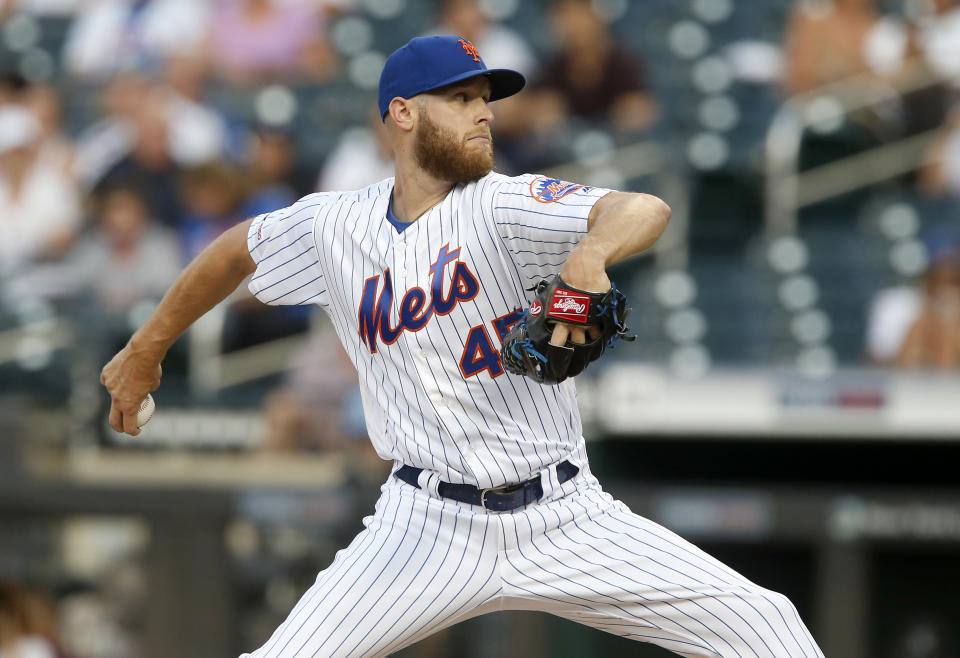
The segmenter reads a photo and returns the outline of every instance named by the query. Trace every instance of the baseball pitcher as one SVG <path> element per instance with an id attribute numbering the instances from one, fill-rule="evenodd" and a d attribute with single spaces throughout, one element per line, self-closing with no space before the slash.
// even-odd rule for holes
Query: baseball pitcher
<path id="1" fill-rule="evenodd" d="M 134 435 L 139 402 L 159 384 L 163 355 L 180 334 L 248 277 L 250 290 L 266 304 L 317 304 L 327 312 L 359 375 L 370 437 L 379 455 L 395 464 L 364 530 L 332 560 L 265 644 L 245 655 L 250 658 L 384 656 L 459 621 L 499 609 L 541 610 L 686 656 L 736 658 L 822 658 L 821 652 L 787 598 L 756 585 L 670 531 L 636 514 L 602 490 L 588 463 L 572 378 L 629 334 L 627 299 L 607 278 L 607 266 L 651 247 L 667 225 L 670 209 L 656 197 L 597 188 L 536 175 L 509 177 L 494 173 L 490 103 L 521 91 L 525 79 L 514 70 L 487 69 L 475 46 L 457 35 L 415 38 L 388 57 L 379 84 L 379 110 L 396 151 L 396 176 L 356 191 L 314 194 L 226 231 L 185 269 L 155 312 L 103 370 L 101 379 L 112 397 L 110 425 Z"/>

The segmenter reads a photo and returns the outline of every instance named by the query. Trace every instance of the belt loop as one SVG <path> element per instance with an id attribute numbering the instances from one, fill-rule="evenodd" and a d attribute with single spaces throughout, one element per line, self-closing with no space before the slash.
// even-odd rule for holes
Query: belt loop
<path id="1" fill-rule="evenodd" d="M 438 489 L 440 481 L 439 475 L 431 471 L 424 469 L 418 475 L 418 483 L 421 489 L 426 492 L 431 496 L 435 498 L 440 498 Z"/>
<path id="2" fill-rule="evenodd" d="M 540 471 L 540 476 L 543 493 L 541 500 L 545 501 L 550 499 L 554 493 L 560 486 L 556 471 L 556 462 Z"/>

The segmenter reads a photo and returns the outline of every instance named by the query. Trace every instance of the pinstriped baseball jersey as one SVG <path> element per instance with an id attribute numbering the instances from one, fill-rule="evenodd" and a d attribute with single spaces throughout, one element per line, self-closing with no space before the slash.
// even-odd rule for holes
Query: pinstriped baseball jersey
<path id="1" fill-rule="evenodd" d="M 587 230 L 587 218 L 594 203 L 609 191 L 531 175 L 510 178 L 493 172 L 479 180 L 454 187 L 445 199 L 401 231 L 386 219 L 393 188 L 392 178 L 355 192 L 313 194 L 284 209 L 258 217 L 251 224 L 247 244 L 258 266 L 248 286 L 260 300 L 269 304 L 319 304 L 326 310 L 359 374 L 370 437 L 380 457 L 431 470 L 447 481 L 487 487 L 526 480 L 575 451 L 580 442 L 581 428 L 573 380 L 551 388 L 504 372 L 499 359 L 500 340 L 520 317 L 534 283 L 559 271 L 573 247 Z"/>

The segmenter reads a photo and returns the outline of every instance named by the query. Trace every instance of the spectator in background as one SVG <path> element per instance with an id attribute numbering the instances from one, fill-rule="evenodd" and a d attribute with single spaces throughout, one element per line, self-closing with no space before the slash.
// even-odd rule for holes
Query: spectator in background
<path id="1" fill-rule="evenodd" d="M 171 57 L 165 68 L 166 83 L 155 83 L 141 73 L 133 72 L 120 74 L 111 79 L 102 89 L 100 99 L 102 118 L 84 130 L 78 139 L 75 167 L 76 175 L 86 189 L 94 189 L 108 177 L 116 177 L 120 173 L 126 176 L 139 176 L 144 172 L 162 176 L 161 187 L 168 193 L 168 169 L 194 166 L 220 158 L 231 151 L 238 151 L 241 140 L 240 128 L 203 99 L 206 77 L 198 56 L 178 56 Z M 165 213 L 158 212 L 155 216 L 165 221 L 174 221 Z M 167 205 L 166 211 L 174 210 L 174 206 Z"/>
<path id="2" fill-rule="evenodd" d="M 167 132 L 171 157 L 179 166 L 188 167 L 216 160 L 230 154 L 237 156 L 241 153 L 243 132 L 238 125 L 238 121 L 206 100 L 208 81 L 207 68 L 202 55 L 196 52 L 173 55 L 165 62 L 163 84 L 157 86 L 151 101 L 163 106 L 168 126 Z"/>
<path id="3" fill-rule="evenodd" d="M 40 130 L 37 156 L 38 160 L 61 169 L 72 177 L 74 144 L 64 133 L 62 129 L 63 108 L 60 93 L 55 86 L 47 84 L 30 85 L 18 74 L 0 75 L 0 108 L 9 105 L 25 107 L 37 120 Z"/>
<path id="4" fill-rule="evenodd" d="M 393 152 L 385 127 L 376 109 L 369 114 L 366 127 L 353 128 L 344 132 L 336 146 L 324 162 L 317 184 L 317 191 L 340 190 L 356 190 L 394 175 Z"/>
<path id="5" fill-rule="evenodd" d="M 42 596 L 30 589 L 21 585 L 8 582 L 0 582 L 0 658 L 63 658 L 56 639 L 56 622 L 52 607 Z"/>
<path id="6" fill-rule="evenodd" d="M 896 365 L 903 368 L 920 368 L 946 370 L 960 370 L 960 251 L 956 244 L 938 246 L 931 250 L 931 262 L 924 278 L 923 296 L 918 314 L 909 330 L 896 358 Z"/>
<path id="7" fill-rule="evenodd" d="M 799 94 L 853 76 L 860 76 L 860 94 L 878 93 L 878 99 L 888 99 L 906 83 L 910 83 L 922 67 L 938 75 L 957 75 L 960 71 L 955 55 L 960 51 L 956 45 L 960 32 L 960 16 L 952 10 L 953 0 L 936 0 L 920 5 L 929 9 L 914 16 L 915 24 L 911 26 L 893 18 L 878 15 L 874 0 L 835 0 L 800 3 L 794 10 L 787 29 L 785 90 L 791 94 Z M 900 95 L 897 104 L 878 107 L 877 117 L 863 111 L 853 120 L 884 129 L 880 136 L 890 138 L 915 134 L 935 128 L 943 122 L 946 113 L 947 95 L 944 85 L 927 85 Z"/>
<path id="8" fill-rule="evenodd" d="M 924 59 L 935 74 L 946 77 L 955 103 L 946 113 L 942 134 L 931 149 L 918 182 L 921 190 L 931 196 L 949 195 L 960 198 L 960 104 L 956 104 L 956 93 L 960 85 L 960 9 L 954 0 L 933 0 L 921 7 L 927 8 L 926 12 L 914 17 L 913 37 L 916 41 L 918 50 L 923 53 Z"/>
<path id="9" fill-rule="evenodd" d="M 63 109 L 59 91 L 51 85 L 35 85 L 26 89 L 23 97 L 25 105 L 37 119 L 40 127 L 38 158 L 51 166 L 59 169 L 67 176 L 72 178 L 74 170 L 73 160 L 74 154 L 74 144 L 64 133 L 62 127 L 62 113 Z"/>
<path id="10" fill-rule="evenodd" d="M 266 406 L 266 448 L 285 451 L 295 450 L 312 452 L 346 448 L 366 435 L 361 407 L 358 419 L 350 400 L 359 392 L 357 374 L 332 328 L 328 325 L 321 329 L 312 331 L 307 341 L 291 360 L 284 385 L 269 395 Z"/>
<path id="11" fill-rule="evenodd" d="M 94 222 L 91 230 L 84 234 L 61 262 L 33 268 L 30 273 L 16 278 L 8 285 L 14 298 L 41 297 L 68 303 L 78 299 L 83 313 L 95 312 L 119 318 L 120 332 L 129 332 L 124 320 L 127 313 L 143 300 L 158 300 L 174 280 L 182 265 L 176 233 L 152 220 L 142 191 L 134 187 L 121 185 L 103 191 L 93 203 Z"/>
<path id="12" fill-rule="evenodd" d="M 943 121 L 945 113 L 945 91 L 940 85 L 900 92 L 916 73 L 915 67 L 904 67 L 905 62 L 918 54 L 917 43 L 897 21 L 878 14 L 874 0 L 817 0 L 795 4 L 786 31 L 784 90 L 790 95 L 805 94 L 829 84 L 846 81 L 845 89 L 852 97 L 868 102 L 843 117 L 844 121 L 826 135 L 815 135 L 803 157 L 803 168 L 813 167 L 851 152 L 936 128 Z"/>
<path id="13" fill-rule="evenodd" d="M 523 37 L 512 29 L 491 21 L 477 0 L 442 0 L 438 17 L 439 26 L 431 34 L 455 34 L 465 38 L 474 44 L 488 68 L 509 68 L 519 71 L 530 80 L 535 76 L 537 60 L 531 48 Z"/>
<path id="14" fill-rule="evenodd" d="M 885 19 L 884 23 L 888 38 L 888 47 L 886 51 L 896 65 L 902 65 L 905 60 L 916 57 L 921 59 L 934 74 L 949 80 L 954 89 L 960 84 L 960 9 L 955 0 L 927 0 L 923 2 L 906 3 L 908 21 Z"/>
<path id="15" fill-rule="evenodd" d="M 136 135 L 136 119 L 150 94 L 151 85 L 145 76 L 135 72 L 117 74 L 101 88 L 98 98 L 100 118 L 81 132 L 77 139 L 76 152 L 74 160 L 74 173 L 83 188 L 88 191 L 94 189 L 108 172 L 132 151 Z"/>
<path id="16" fill-rule="evenodd" d="M 256 216 L 287 206 L 302 195 L 297 192 L 290 180 L 295 158 L 293 145 L 289 137 L 281 131 L 263 129 L 258 131 L 251 137 L 250 160 L 245 172 L 245 184 L 247 195 L 242 214 L 246 217 Z"/>
<path id="17" fill-rule="evenodd" d="M 183 174 L 180 187 L 185 213 L 179 227 L 181 246 L 181 256 L 184 262 L 190 261 L 211 242 L 227 229 L 247 219 L 247 191 L 243 175 L 235 166 L 224 162 L 212 162 L 190 169 Z M 246 292 L 241 292 L 229 307 L 222 344 L 226 353 L 305 331 L 309 324 L 309 307 L 273 307 L 262 304 Z"/>
<path id="18" fill-rule="evenodd" d="M 62 17 L 73 15 L 87 0 L 0 0 L 0 19 L 5 18 L 14 11 L 40 17 Z"/>
<path id="19" fill-rule="evenodd" d="M 626 132 L 642 131 L 652 124 L 658 112 L 649 87 L 641 58 L 617 47 L 608 26 L 594 10 L 589 0 L 557 0 L 550 8 L 550 25 L 560 49 L 544 66 L 539 82 L 540 96 L 539 108 L 531 114 L 537 117 L 537 123 L 545 123 L 548 117 L 571 116 L 592 121 L 608 122 L 618 129 Z"/>
<path id="20" fill-rule="evenodd" d="M 960 198 L 960 106 L 952 111 L 944 125 L 942 133 L 935 142 L 929 151 L 925 162 L 920 170 L 917 183 L 920 190 L 928 196 L 935 197 L 948 195 Z"/>
<path id="21" fill-rule="evenodd" d="M 246 200 L 242 214 L 247 218 L 287 206 L 295 200 L 313 191 L 313 171 L 299 166 L 293 137 L 287 130 L 261 126 L 251 135 L 249 161 L 245 171 Z"/>
<path id="22" fill-rule="evenodd" d="M 0 108 L 0 236 L 0 275 L 14 272 L 41 261 L 61 258 L 73 242 L 81 226 L 82 216 L 81 198 L 73 181 L 62 169 L 39 157 L 41 144 L 42 127 L 32 113 L 22 106 L 8 105 Z"/>
<path id="23" fill-rule="evenodd" d="M 323 8 L 326 3 L 277 2 L 273 0 L 221 0 L 214 10 L 209 38 L 209 55 L 212 69 L 219 77 L 239 83 L 256 83 L 265 79 L 308 76 L 312 81 L 329 79 L 337 71 L 338 61 L 334 51 L 326 40 L 326 16 Z"/>
<path id="24" fill-rule="evenodd" d="M 152 220 L 147 204 L 141 191 L 135 187 L 119 186 L 104 191 L 99 206 L 98 220 L 92 232 L 79 241 L 64 263 L 69 286 L 74 287 L 73 294 L 80 294 L 90 299 L 103 311 L 124 315 L 143 299 L 160 299 L 172 283 L 182 266 L 176 234 Z"/>
<path id="25" fill-rule="evenodd" d="M 98 191 L 117 186 L 132 186 L 145 191 L 151 217 L 169 226 L 177 227 L 183 215 L 183 209 L 178 192 L 178 181 L 182 170 L 174 160 L 170 151 L 168 120 L 163 105 L 154 101 L 156 97 L 149 93 L 139 102 L 135 102 L 131 124 L 133 143 L 131 151 L 108 170 L 96 187 Z"/>
<path id="26" fill-rule="evenodd" d="M 25 79 L 20 75 L 16 73 L 5 72 L 0 75 L 0 107 L 13 103 L 21 103 L 23 93 L 28 85 Z"/>
<path id="27" fill-rule="evenodd" d="M 349 455 L 346 461 L 354 476 L 364 481 L 380 482 L 390 467 L 377 456 L 368 439 L 357 373 L 329 323 L 320 328 L 312 330 L 304 346 L 293 355 L 283 384 L 268 395 L 265 406 L 265 431 L 264 448 L 268 451 L 313 453 L 335 451 Z"/>
<path id="28" fill-rule="evenodd" d="M 867 355 L 871 364 L 883 367 L 895 365 L 898 356 L 908 333 L 919 314 L 922 303 L 922 294 L 913 285 L 900 285 L 882 289 L 875 294 L 869 306 L 865 343 Z"/>
<path id="29" fill-rule="evenodd" d="M 167 58 L 179 53 L 196 51 L 204 45 L 209 21 L 209 3 L 195 0 L 102 0 L 83 3 L 67 33 L 63 53 L 65 71 L 77 77 L 101 79 L 126 71 L 158 72 Z"/>
<path id="30" fill-rule="evenodd" d="M 874 0 L 816 0 L 796 3 L 788 21 L 785 40 L 785 68 L 784 87 L 789 95 L 796 95 L 859 74 L 893 74 L 899 65 L 896 53 L 903 48 L 902 38 L 888 31 L 889 25 L 881 20 L 875 9 Z"/>
<path id="31" fill-rule="evenodd" d="M 180 192 L 185 212 L 178 226 L 182 242 L 182 256 L 184 262 L 189 262 L 222 232 L 246 218 L 242 210 L 244 199 L 243 183 L 240 172 L 232 165 L 222 162 L 212 162 L 187 170 L 181 178 Z"/>

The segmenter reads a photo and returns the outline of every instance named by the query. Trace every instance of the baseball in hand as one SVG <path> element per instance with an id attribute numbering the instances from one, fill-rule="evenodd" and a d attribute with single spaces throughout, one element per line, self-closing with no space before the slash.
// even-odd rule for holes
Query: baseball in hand
<path id="1" fill-rule="evenodd" d="M 141 403 L 137 415 L 137 427 L 139 428 L 144 426 L 152 417 L 155 411 L 156 407 L 154 400 L 150 394 L 148 393 Z"/>

